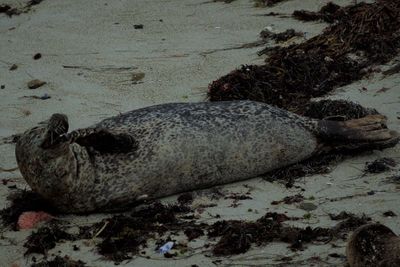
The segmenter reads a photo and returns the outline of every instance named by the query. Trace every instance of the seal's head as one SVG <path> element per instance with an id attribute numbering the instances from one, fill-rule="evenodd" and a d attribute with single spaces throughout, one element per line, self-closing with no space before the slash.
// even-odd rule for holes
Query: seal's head
<path id="1" fill-rule="evenodd" d="M 25 132 L 19 139 L 16 145 L 16 157 L 19 168 L 23 176 L 33 190 L 37 192 L 46 198 L 52 199 L 52 195 L 58 190 L 65 191 L 65 185 L 64 181 L 70 180 L 75 173 L 76 166 L 73 153 L 70 148 L 64 137 L 68 130 L 68 121 L 67 116 L 60 114 L 53 114 L 49 120 L 39 123 L 39 125 Z"/>

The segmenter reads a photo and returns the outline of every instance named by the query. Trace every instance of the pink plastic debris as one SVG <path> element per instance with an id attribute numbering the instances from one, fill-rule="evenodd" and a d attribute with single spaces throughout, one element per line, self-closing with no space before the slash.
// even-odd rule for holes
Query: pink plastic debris
<path id="1" fill-rule="evenodd" d="M 45 212 L 41 211 L 37 212 L 29 211 L 28 212 L 24 212 L 19 216 L 17 224 L 19 229 L 31 229 L 35 227 L 38 223 L 44 221 L 48 221 L 52 219 L 51 215 Z"/>

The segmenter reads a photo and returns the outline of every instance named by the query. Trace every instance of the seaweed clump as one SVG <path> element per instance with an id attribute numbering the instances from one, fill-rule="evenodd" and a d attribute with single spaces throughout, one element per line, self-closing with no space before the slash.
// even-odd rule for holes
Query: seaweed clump
<path id="1" fill-rule="evenodd" d="M 65 256 L 65 257 L 56 256 L 53 260 L 44 260 L 38 263 L 35 263 L 30 266 L 33 267 L 83 267 L 87 266 L 85 262 L 78 260 L 79 261 L 75 261 L 68 258 L 70 257 Z"/>
<path id="2" fill-rule="evenodd" d="M 267 29 L 264 30 L 260 32 L 260 36 L 264 41 L 268 41 L 266 40 L 271 39 L 278 43 L 280 42 L 284 42 L 292 38 L 297 37 L 301 37 L 305 35 L 303 34 L 305 33 L 296 31 L 293 29 L 287 29 L 286 31 L 278 33 L 274 33 Z"/>
<path id="3" fill-rule="evenodd" d="M 323 240 L 328 241 L 332 239 L 332 233 L 330 229 L 326 228 L 318 228 L 312 229 L 310 226 L 304 229 L 296 227 L 284 226 L 281 221 L 275 220 L 271 214 L 267 214 L 254 222 L 248 222 L 232 220 L 233 221 L 220 221 L 213 224 L 208 233 L 208 237 L 213 237 L 222 236 L 213 249 L 213 254 L 219 256 L 244 253 L 249 250 L 252 244 L 260 245 L 264 245 L 270 242 L 279 241 L 290 243 L 293 250 L 303 249 L 303 244 L 318 240 Z"/>
<path id="4" fill-rule="evenodd" d="M 32 1 L 28 1 L 26 5 L 20 8 L 13 7 L 7 4 L 4 4 L 0 5 L 0 13 L 4 13 L 8 16 L 11 17 L 14 15 L 19 15 L 23 13 L 27 13 L 31 10 L 32 6 L 34 6 L 39 4 L 44 0 L 30 0 Z"/>
<path id="5" fill-rule="evenodd" d="M 98 223 L 88 229 L 81 229 L 81 233 L 97 232 L 96 237 L 102 238 L 101 242 L 97 244 L 98 252 L 107 259 L 119 262 L 132 258 L 132 256 L 138 253 L 141 247 L 145 247 L 148 239 L 155 237 L 155 234 L 162 235 L 168 231 L 177 230 L 181 230 L 186 224 L 186 222 L 177 218 L 178 214 L 186 213 L 192 210 L 186 206 L 180 205 L 164 205 L 159 202 L 155 202 L 140 209 L 128 215 L 116 215 L 111 218 L 105 219 Z M 196 231 L 199 226 L 193 223 L 191 226 L 192 231 Z"/>
<path id="6" fill-rule="evenodd" d="M 302 43 L 283 47 L 267 48 L 259 53 L 268 55 L 265 65 L 247 65 L 235 70 L 213 82 L 209 86 L 208 96 L 210 101 L 215 101 L 248 99 L 267 103 L 303 115 L 309 103 L 311 98 L 323 96 L 336 88 L 360 79 L 371 72 L 370 66 L 385 63 L 392 59 L 397 55 L 400 45 L 400 2 L 395 0 L 380 0 L 374 3 L 362 3 L 339 8 L 335 13 L 340 12 L 341 16 L 336 16 L 337 22 L 325 28 L 324 32 Z"/>
<path id="7" fill-rule="evenodd" d="M 313 21 L 320 20 L 324 21 L 328 23 L 332 23 L 344 16 L 344 10 L 340 6 L 335 4 L 331 2 L 330 2 L 325 5 L 317 12 L 310 11 L 304 10 L 297 10 L 292 13 L 293 17 L 299 20 L 306 21 Z"/>
<path id="8" fill-rule="evenodd" d="M 28 238 L 24 245 L 27 250 L 24 255 L 27 255 L 33 253 L 38 253 L 46 255 L 47 251 L 55 247 L 57 243 L 63 240 L 68 240 L 72 241 L 77 239 L 73 235 L 68 233 L 60 228 L 59 224 L 54 224 L 39 228 L 37 231 L 32 233 Z"/>
<path id="9" fill-rule="evenodd" d="M 25 255 L 33 253 L 40 253 L 46 255 L 50 249 L 54 248 L 59 241 L 74 241 L 84 239 L 102 239 L 96 243 L 97 250 L 105 259 L 113 261 L 117 264 L 138 254 L 141 249 L 147 247 L 147 240 L 157 238 L 159 245 L 165 241 L 159 238 L 168 233 L 176 233 L 182 231 L 190 241 L 202 236 L 207 232 L 208 237 L 221 237 L 213 249 L 214 255 L 229 255 L 247 252 L 253 245 L 265 245 L 274 241 L 279 241 L 289 243 L 292 250 L 303 250 L 306 243 L 319 242 L 328 242 L 335 238 L 345 238 L 347 232 L 352 230 L 361 225 L 368 223 L 370 219 L 364 216 L 358 217 L 352 214 L 347 214 L 335 218 L 344 220 L 332 228 L 314 228 L 308 227 L 304 228 L 289 226 L 283 223 L 289 220 L 293 221 L 301 219 L 297 217 L 288 217 L 287 215 L 274 212 L 269 212 L 256 221 L 222 220 L 211 225 L 204 223 L 198 223 L 193 220 L 185 218 L 184 214 L 192 211 L 188 206 L 180 205 L 165 205 L 155 202 L 141 207 L 128 215 L 117 215 L 103 220 L 91 226 L 81 226 L 77 234 L 69 234 L 62 225 L 54 223 L 47 224 L 31 234 L 24 245 L 27 249 Z M 42 266 L 58 266 L 50 262 L 44 261 Z M 76 265 L 65 265 L 68 266 L 84 266 L 79 261 Z M 55 263 L 64 259 L 56 258 Z"/>
<path id="10" fill-rule="evenodd" d="M 252 244 L 258 245 L 263 245 L 275 241 L 285 242 L 290 244 L 290 249 L 294 251 L 299 250 L 303 250 L 305 244 L 314 242 L 323 243 L 327 243 L 334 239 L 340 238 L 345 239 L 346 233 L 355 229 L 360 226 L 367 224 L 372 220 L 368 217 L 364 216 L 359 217 L 352 214 L 348 214 L 344 221 L 331 228 L 323 228 L 319 227 L 313 228 L 309 227 L 303 228 L 284 225 L 282 222 L 289 220 L 296 220 L 299 218 L 291 218 L 282 214 L 272 213 L 268 213 L 256 221 L 251 222 L 233 220 L 227 221 L 219 221 L 210 226 L 208 233 L 208 237 L 221 237 L 217 244 L 213 247 L 213 255 L 222 256 L 245 253 L 251 248 Z"/>
<path id="11" fill-rule="evenodd" d="M 254 0 L 255 4 L 253 4 L 257 7 L 271 7 L 281 2 L 288 1 L 286 0 Z"/>
<path id="12" fill-rule="evenodd" d="M 320 101 L 314 101 L 310 103 L 305 112 L 305 116 L 317 119 L 342 120 L 358 119 L 364 117 L 368 115 L 375 115 L 379 114 L 375 109 L 369 108 L 364 107 L 359 104 L 344 100 L 322 100 Z"/>
<path id="13" fill-rule="evenodd" d="M 32 191 L 19 190 L 8 197 L 9 200 L 11 200 L 11 205 L 8 207 L 0 210 L 0 217 L 2 220 L 3 225 L 7 226 L 11 226 L 13 230 L 17 230 L 17 222 L 19 217 L 23 212 L 30 211 L 44 211 L 51 214 L 56 214 L 57 210 L 51 204 L 36 193 Z"/>
<path id="14" fill-rule="evenodd" d="M 391 170 L 391 168 L 396 166 L 396 162 L 391 158 L 384 157 L 376 160 L 372 162 L 368 162 L 366 163 L 365 172 L 370 173 L 380 173 Z"/>
<path id="15" fill-rule="evenodd" d="M 320 156 L 314 156 L 301 162 L 295 164 L 290 166 L 271 171 L 263 176 L 264 180 L 271 182 L 279 181 L 284 182 L 287 188 L 292 188 L 296 179 L 302 177 L 311 175 L 329 173 L 332 165 L 342 160 L 346 157 L 344 153 L 334 152 L 333 153 L 318 155 Z"/>

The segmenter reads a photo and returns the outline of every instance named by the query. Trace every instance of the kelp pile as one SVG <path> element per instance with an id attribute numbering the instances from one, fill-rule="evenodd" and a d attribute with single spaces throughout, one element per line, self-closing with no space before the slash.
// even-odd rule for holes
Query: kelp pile
<path id="1" fill-rule="evenodd" d="M 336 88 L 360 79 L 371 72 L 371 66 L 388 62 L 396 56 L 399 50 L 400 42 L 400 2 L 395 0 L 380 0 L 374 3 L 361 3 L 345 7 L 332 8 L 333 4 L 328 4 L 325 9 L 329 10 L 330 17 L 329 21 L 336 22 L 328 27 L 320 34 L 300 44 L 294 44 L 287 47 L 275 47 L 263 49 L 260 54 L 268 54 L 265 65 L 248 65 L 233 71 L 210 84 L 208 93 L 209 101 L 215 101 L 248 99 L 268 103 L 300 114 L 304 114 L 311 98 L 323 96 Z"/>

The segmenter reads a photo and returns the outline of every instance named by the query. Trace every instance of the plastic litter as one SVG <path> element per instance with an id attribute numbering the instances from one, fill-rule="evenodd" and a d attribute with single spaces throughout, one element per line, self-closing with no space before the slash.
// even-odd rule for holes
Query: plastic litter
<path id="1" fill-rule="evenodd" d="M 17 224 L 19 229 L 23 230 L 26 229 L 30 229 L 34 228 L 37 224 L 44 221 L 48 221 L 52 219 L 51 215 L 45 212 L 41 211 L 36 212 L 34 211 L 26 211 L 28 212 L 24 212 L 19 216 Z"/>
<path id="2" fill-rule="evenodd" d="M 164 254 L 170 251 L 174 245 L 174 242 L 170 241 L 166 243 L 158 249 L 158 251 L 160 254 Z"/>

